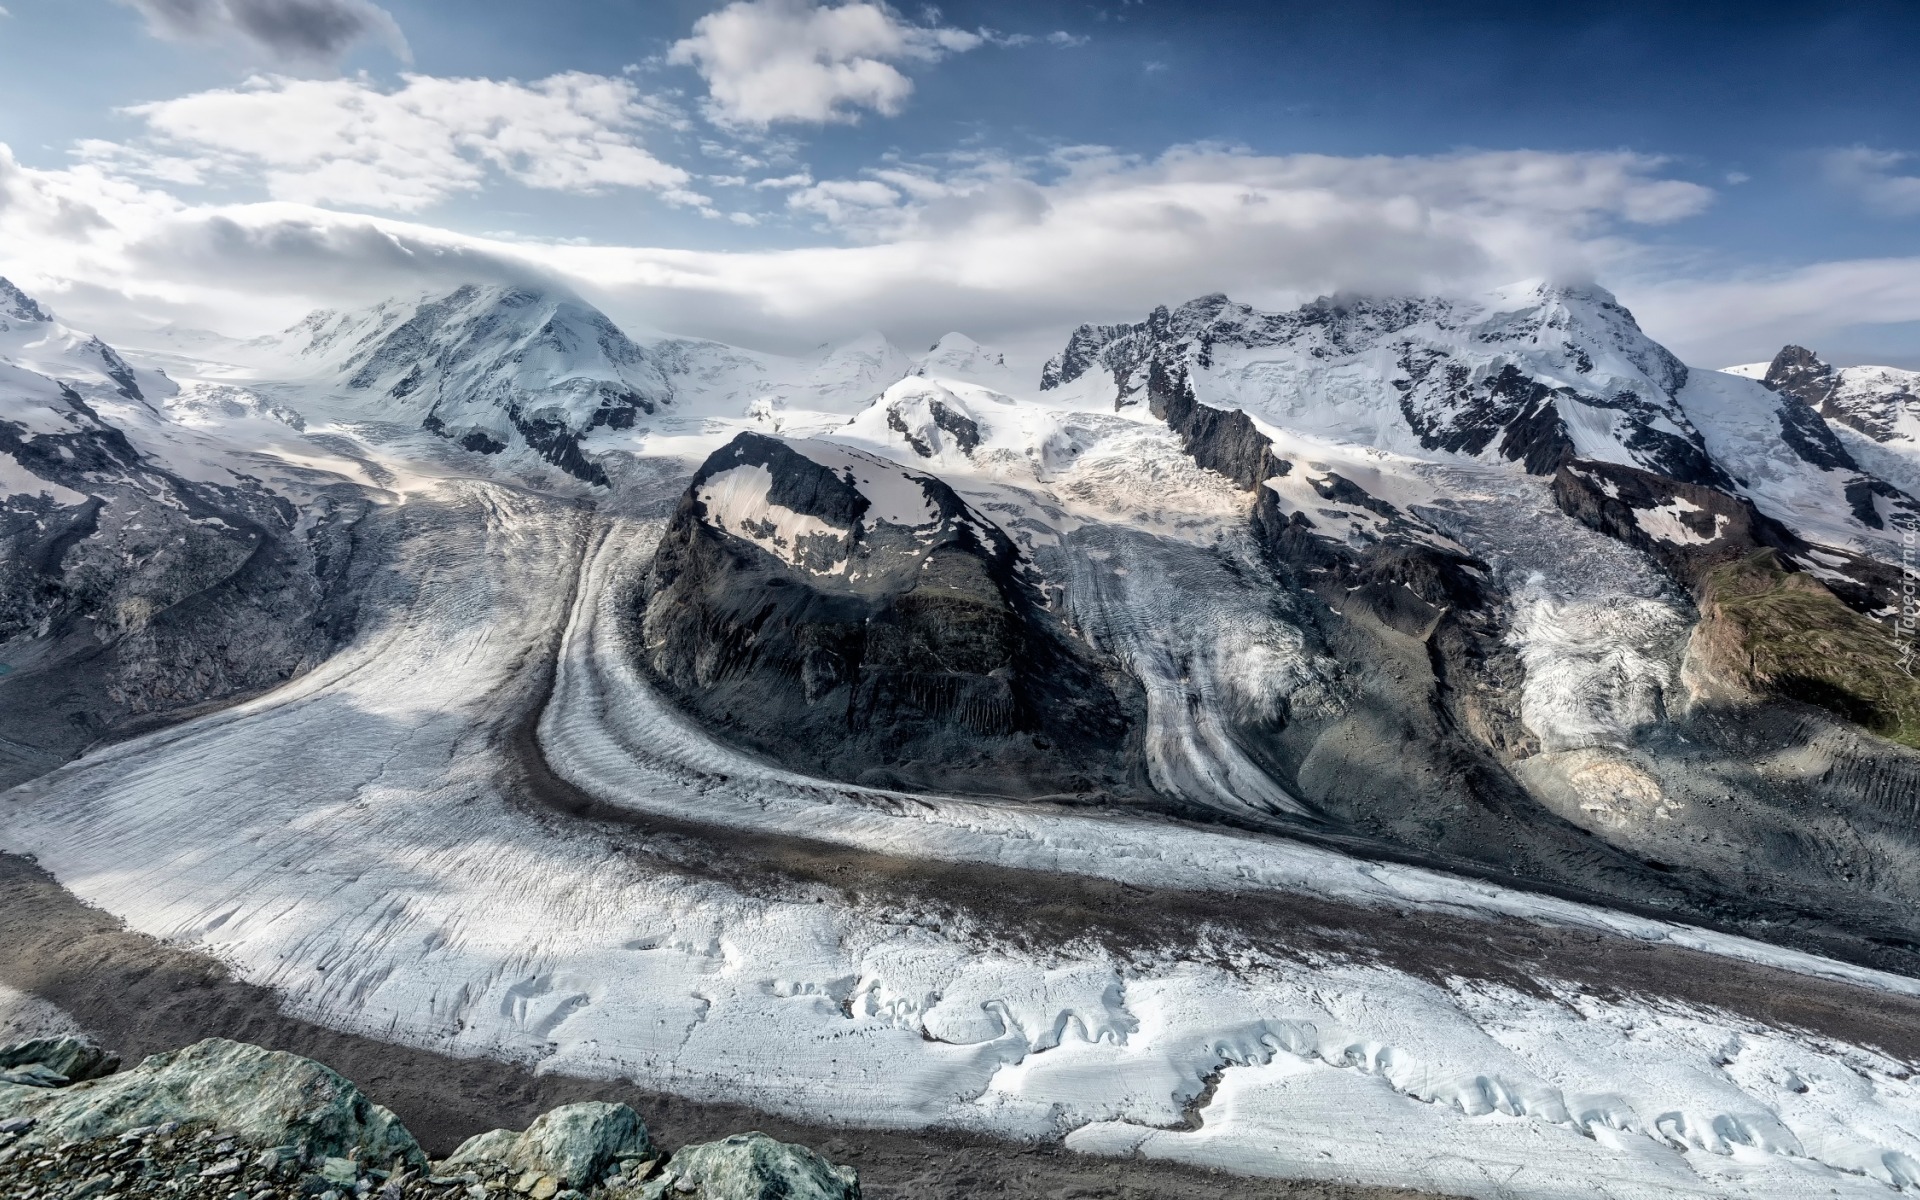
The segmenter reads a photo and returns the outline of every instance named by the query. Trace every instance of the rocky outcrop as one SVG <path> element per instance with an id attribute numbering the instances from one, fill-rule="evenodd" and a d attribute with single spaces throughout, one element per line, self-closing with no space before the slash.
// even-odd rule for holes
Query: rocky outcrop
<path id="1" fill-rule="evenodd" d="M 332 1070 L 307 1058 L 216 1038 L 149 1058 L 126 1072 L 111 1074 L 116 1059 L 86 1038 L 57 1038 L 0 1047 L 0 1063 L 64 1067 L 77 1072 L 72 1082 L 0 1085 L 0 1195 L 76 1198 L 103 1196 L 273 1200 L 511 1196 L 535 1200 L 679 1200 L 859 1200 L 857 1172 L 755 1131 L 668 1153 L 656 1147 L 640 1117 L 622 1103 L 586 1102 L 550 1110 L 522 1132 L 496 1130 L 470 1138 L 444 1160 L 431 1164 L 396 1117 Z"/>
<path id="2" fill-rule="evenodd" d="M 55 1089 L 0 1087 L 0 1114 L 32 1122 L 24 1136 L 41 1144 L 115 1137 L 164 1126 L 202 1123 L 230 1132 L 235 1138 L 257 1146 L 290 1146 L 306 1160 L 340 1159 L 399 1168 L 425 1166 L 425 1155 L 392 1113 L 367 1099 L 354 1084 L 318 1063 L 293 1055 L 220 1039 L 210 1039 L 176 1051 L 155 1055 L 126 1071 Z"/>
<path id="3" fill-rule="evenodd" d="M 32 1040 L 0 1047 L 0 1082 L 48 1087 L 58 1087 L 106 1076 L 119 1068 L 119 1057 L 104 1049 L 89 1037 L 66 1035 Z"/>
<path id="4" fill-rule="evenodd" d="M 835 1165 L 804 1147 L 779 1142 L 762 1133 L 752 1132 L 685 1148 L 677 1152 L 661 1173 L 640 1191 L 640 1200 L 661 1200 L 684 1196 L 692 1200 L 860 1200 L 858 1175 L 851 1168 Z"/>
<path id="5" fill-rule="evenodd" d="M 470 1138 L 438 1165 L 441 1174 L 457 1174 L 459 1168 L 495 1162 L 522 1178 L 532 1176 L 524 1192 L 552 1194 L 563 1188 L 583 1191 L 613 1178 L 640 1178 L 660 1155 L 653 1146 L 646 1127 L 632 1109 L 623 1104 L 586 1102 L 557 1108 L 541 1116 L 523 1132 L 495 1130 Z"/>
<path id="6" fill-rule="evenodd" d="M 639 601 L 637 651 L 644 664 L 682 705 L 724 736 L 806 771 L 878 785 L 1025 796 L 1127 793 L 1132 787 L 1127 750 L 1142 706 L 1137 685 L 1072 637 L 1046 605 L 1008 538 L 941 481 L 832 442 L 792 442 L 744 432 L 708 459 L 693 479 L 659 545 Z"/>
<path id="7" fill-rule="evenodd" d="M 1838 376 L 1835 369 L 1807 348 L 1790 344 L 1783 348 L 1770 363 L 1762 381 L 1769 388 L 1793 397 L 1809 407 L 1819 409 L 1832 395 L 1838 384 Z"/>

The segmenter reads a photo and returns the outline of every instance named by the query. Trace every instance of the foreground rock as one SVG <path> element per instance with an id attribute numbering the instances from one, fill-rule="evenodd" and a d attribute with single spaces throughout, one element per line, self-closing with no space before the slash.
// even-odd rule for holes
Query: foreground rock
<path id="1" fill-rule="evenodd" d="M 57 1087 L 105 1076 L 118 1069 L 121 1060 L 88 1037 L 71 1035 L 36 1039 L 0 1047 L 0 1084 L 25 1084 L 30 1086 Z"/>
<path id="2" fill-rule="evenodd" d="M 625 1104 L 586 1102 L 553 1109 L 521 1132 L 498 1129 L 470 1138 L 445 1160 L 431 1165 L 399 1119 L 333 1070 L 306 1058 L 216 1038 L 149 1058 L 127 1072 L 111 1074 L 119 1060 L 89 1039 L 63 1036 L 0 1047 L 0 1061 L 32 1076 L 29 1083 L 0 1083 L 0 1195 L 11 1197 L 241 1197 L 252 1200 L 443 1197 L 549 1200 L 692 1198 L 696 1200 L 859 1200 L 857 1172 L 756 1132 L 684 1148 L 670 1157 L 657 1149 L 640 1117 Z M 73 1083 L 56 1066 L 90 1077 Z"/>
<path id="3" fill-rule="evenodd" d="M 640 1118 L 627 1105 L 602 1102 L 585 1102 L 562 1107 L 544 1114 L 521 1133 L 499 1129 L 471 1137 L 440 1165 L 442 1173 L 495 1163 L 529 1182 L 524 1192 L 553 1194 L 563 1188 L 582 1190 L 612 1178 L 635 1179 L 659 1157 Z"/>
<path id="4" fill-rule="evenodd" d="M 859 1200 L 858 1175 L 850 1168 L 835 1165 L 802 1147 L 778 1142 L 762 1133 L 752 1132 L 681 1150 L 663 1172 L 640 1191 L 641 1200 L 662 1200 L 670 1195 L 687 1196 L 695 1200 Z"/>
<path id="5" fill-rule="evenodd" d="M 0 1114 L 33 1122 L 24 1132 L 31 1142 L 48 1144 L 116 1137 L 166 1126 L 204 1125 L 227 1132 L 236 1142 L 289 1148 L 289 1155 L 310 1162 L 337 1159 L 402 1169 L 424 1167 L 426 1159 L 413 1137 L 390 1111 L 370 1101 L 354 1084 L 319 1063 L 298 1056 L 222 1039 L 209 1039 L 177 1051 L 152 1056 L 128 1071 L 56 1089 L 0 1086 Z"/>

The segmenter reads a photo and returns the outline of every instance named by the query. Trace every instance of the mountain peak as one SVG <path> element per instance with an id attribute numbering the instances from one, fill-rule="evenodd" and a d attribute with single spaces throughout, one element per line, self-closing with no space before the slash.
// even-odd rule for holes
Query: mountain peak
<path id="1" fill-rule="evenodd" d="M 658 364 L 600 310 L 568 293 L 516 285 L 470 284 L 404 301 L 388 301 L 352 312 L 315 311 L 288 331 L 296 356 L 351 391 L 377 393 L 407 410 L 425 429 L 489 455 L 522 444 L 549 462 L 585 481 L 605 484 L 604 472 L 583 453 L 581 439 L 597 428 L 625 429 L 671 400 L 672 390 Z"/>
<path id="2" fill-rule="evenodd" d="M 49 313 L 37 302 L 22 291 L 8 279 L 0 276 L 0 317 L 23 321 L 46 322 L 52 319 Z"/>
<path id="3" fill-rule="evenodd" d="M 982 345 L 969 336 L 956 332 L 950 332 L 942 337 L 913 367 L 913 375 L 949 378 L 1004 390 L 1012 385 L 1011 373 L 1001 352 Z"/>
<path id="4" fill-rule="evenodd" d="M 1819 408 L 1830 398 L 1838 382 L 1836 370 L 1806 347 L 1791 344 L 1782 348 L 1769 365 L 1761 382 L 1770 389 L 1795 398 L 1812 407 Z"/>

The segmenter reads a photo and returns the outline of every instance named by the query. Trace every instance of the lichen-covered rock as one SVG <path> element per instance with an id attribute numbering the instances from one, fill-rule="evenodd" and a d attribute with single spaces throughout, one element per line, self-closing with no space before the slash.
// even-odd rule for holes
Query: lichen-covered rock
<path id="1" fill-rule="evenodd" d="M 369 1164 L 425 1166 L 425 1157 L 410 1133 L 389 1110 L 370 1101 L 355 1085 L 327 1067 L 299 1056 L 220 1039 L 209 1039 L 177 1051 L 152 1056 L 128 1071 L 54 1090 L 0 1086 L 0 1117 L 25 1116 L 36 1120 L 28 1138 L 49 1143 L 100 1138 L 171 1123 L 209 1123 L 257 1145 L 295 1145 L 309 1158 L 339 1157 Z"/>
<path id="2" fill-rule="evenodd" d="M 0 1046 L 0 1071 L 11 1073 L 18 1069 L 38 1065 L 70 1082 L 78 1082 L 111 1074 L 120 1064 L 119 1056 L 101 1047 L 90 1037 L 68 1035 L 37 1039 Z"/>
<path id="3" fill-rule="evenodd" d="M 675 1153 L 662 1172 L 636 1193 L 643 1200 L 686 1197 L 690 1200 L 858 1200 L 860 1192 L 857 1172 L 853 1168 L 834 1164 L 804 1147 L 778 1142 L 762 1132 L 733 1135 L 718 1141 L 686 1147 Z"/>
<path id="4" fill-rule="evenodd" d="M 0 1071 L 0 1083 L 23 1086 L 46 1088 L 66 1087 L 72 1081 L 66 1076 L 54 1071 L 40 1063 L 34 1062 Z"/>
<path id="5" fill-rule="evenodd" d="M 594 1186 L 629 1163 L 650 1160 L 656 1156 L 646 1126 L 632 1109 L 623 1104 L 593 1101 L 559 1107 L 539 1117 L 522 1133 L 498 1129 L 469 1138 L 440 1166 L 447 1171 L 468 1164 L 495 1162 L 522 1176 L 531 1175 L 530 1191 L 542 1177 L 553 1179 L 557 1186 L 578 1189 Z"/>

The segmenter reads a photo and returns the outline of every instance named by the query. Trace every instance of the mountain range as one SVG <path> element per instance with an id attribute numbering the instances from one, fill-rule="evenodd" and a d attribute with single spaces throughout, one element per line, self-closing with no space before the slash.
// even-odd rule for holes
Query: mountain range
<path id="1" fill-rule="evenodd" d="M 859 1122 L 951 1125 L 1280 1174 L 1312 1174 L 1307 1158 L 1248 1148 L 1300 1116 L 1389 1102 L 1240 1100 L 1221 1073 L 1350 1067 L 1454 1113 L 1541 1123 L 1630 1195 L 1920 1183 L 1908 1076 L 1874 1058 L 1874 1093 L 1808 1111 L 1804 1082 L 1894 1051 L 1804 999 L 1805 978 L 1904 997 L 1920 969 L 1920 703 L 1914 597 L 1920 506 L 1920 372 L 1830 365 L 1802 347 L 1725 371 L 1682 364 L 1600 286 L 1525 282 L 1481 296 L 1333 297 L 1270 313 L 1215 295 L 1071 331 L 1034 380 L 959 332 L 914 355 L 873 333 L 795 357 L 621 327 L 579 296 L 480 284 L 309 318 L 251 341 L 164 333 L 114 349 L 0 279 L 0 785 L 0 842 L 138 928 L 205 947 L 323 1021 L 474 1053 L 599 1063 L 670 1090 Z M 1764 968 L 1788 1000 L 1704 1034 L 1712 986 L 1597 977 L 1565 950 L 1424 967 L 1391 931 L 1299 941 L 1311 1005 L 1232 910 L 1246 888 L 1333 906 L 1286 935 L 1398 910 L 1688 948 L 1682 976 Z M 1408 1172 L 1388 1153 L 1342 1161 L 1342 1177 L 1492 1196 L 1470 1165 L 1488 1157 L 1551 1178 L 1554 1155 L 1420 1116 L 1404 1140 L 1455 1165 Z M 1046 902 L 1007 918 L 973 869 L 1019 896 L 1063 878 L 1110 880 L 1131 924 L 1048 926 Z M 1682 1079 L 1628 1056 L 1554 1059 L 1585 1026 L 1641 1020 L 1657 1057 L 1704 1063 Z M 851 1029 L 896 1091 L 860 1092 L 828 1047 Z M 886 882 L 844 892 L 810 866 L 826 845 Z M 1140 1083 L 1116 1099 L 1055 1064 L 1099 1057 Z M 621 1015 L 620 994 L 648 996 L 679 1043 Z M 484 917 L 483 879 L 545 916 Z M 1787 1047 L 1742 1076 L 1738 1043 Z M 1218 1089 L 1233 1120 L 1202 1120 Z"/>

